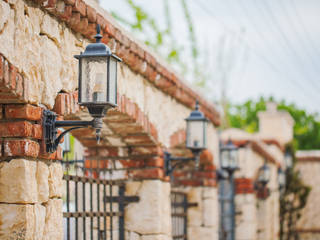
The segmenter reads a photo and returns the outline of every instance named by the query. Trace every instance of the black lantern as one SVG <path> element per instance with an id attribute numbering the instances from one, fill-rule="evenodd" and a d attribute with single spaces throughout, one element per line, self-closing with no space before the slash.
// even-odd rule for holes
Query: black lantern
<path id="1" fill-rule="evenodd" d="M 220 143 L 220 155 L 221 161 L 220 159 L 221 164 L 221 168 L 226 171 L 230 173 L 232 173 L 238 169 L 239 168 L 238 163 L 238 147 L 237 147 L 233 144 L 231 140 L 229 140 L 227 144 L 223 145 L 224 144 Z"/>
<path id="2" fill-rule="evenodd" d="M 96 130 L 96 136 L 98 143 L 100 139 L 101 129 L 103 124 L 102 119 L 105 115 L 108 109 L 117 106 L 117 63 L 121 61 L 116 55 L 112 54 L 110 48 L 101 42 L 100 25 L 97 25 L 97 33 L 95 37 L 96 42 L 88 45 L 83 53 L 75 56 L 79 61 L 79 69 L 78 96 L 79 105 L 87 107 L 90 114 L 94 119 L 91 121 L 56 121 L 56 115 L 52 112 L 48 110 L 44 111 L 43 119 L 44 135 L 47 153 L 56 151 L 58 145 L 63 136 L 68 132 L 75 129 L 91 126 Z M 57 135 L 57 127 L 71 127 L 58 136 Z"/>
<path id="3" fill-rule="evenodd" d="M 293 165 L 293 158 L 291 152 L 288 150 L 287 150 L 284 157 L 286 169 L 291 169 Z"/>
<path id="4" fill-rule="evenodd" d="M 192 151 L 193 152 L 200 152 L 204 149 L 206 148 L 207 142 L 207 124 L 208 120 L 205 117 L 203 113 L 199 111 L 199 107 L 198 100 L 196 103 L 195 110 L 191 112 L 191 113 L 189 117 L 185 119 L 187 123 L 187 124 L 186 147 Z"/>
<path id="5" fill-rule="evenodd" d="M 278 170 L 278 181 L 279 189 L 280 191 L 285 188 L 286 182 L 286 176 L 284 171 L 280 168 Z"/>
<path id="6" fill-rule="evenodd" d="M 75 56 L 79 61 L 79 92 L 78 97 L 79 105 L 88 107 L 87 108 L 92 117 L 103 117 L 108 109 L 117 106 L 117 62 L 122 60 L 112 53 L 110 48 L 101 42 L 102 35 L 100 33 L 100 26 L 97 24 L 97 33 L 95 36 L 96 42 L 88 45 L 83 53 Z"/>
<path id="7" fill-rule="evenodd" d="M 186 148 L 190 149 L 195 157 L 186 158 L 180 157 L 172 157 L 170 153 L 165 152 L 165 163 L 166 175 L 170 175 L 174 170 L 177 166 L 187 161 L 194 160 L 197 168 L 200 160 L 200 153 L 206 148 L 207 142 L 207 124 L 208 120 L 200 110 L 199 112 L 199 104 L 197 100 L 196 103 L 195 110 L 191 112 L 188 118 L 185 119 L 187 124 L 186 129 L 187 127 L 186 134 Z M 173 166 L 171 165 L 171 161 L 179 161 Z"/>
<path id="8" fill-rule="evenodd" d="M 265 187 L 268 183 L 270 180 L 271 175 L 269 166 L 265 163 L 264 164 L 259 170 L 258 173 L 258 178 L 257 180 L 259 185 L 262 185 L 260 186 Z"/>

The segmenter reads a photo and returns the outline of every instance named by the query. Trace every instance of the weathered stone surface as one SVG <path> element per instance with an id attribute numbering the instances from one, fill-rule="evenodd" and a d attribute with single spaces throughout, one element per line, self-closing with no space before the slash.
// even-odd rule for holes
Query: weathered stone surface
<path id="1" fill-rule="evenodd" d="M 188 227 L 188 238 L 191 239 L 199 239 L 203 240 L 207 239 L 218 240 L 218 231 L 216 228 L 215 230 L 211 228 L 199 227 L 195 227 L 191 226 L 193 227 Z"/>
<path id="2" fill-rule="evenodd" d="M 13 60 L 14 52 L 14 12 L 12 9 L 8 8 L 8 4 L 3 1 L 1 1 L 0 10 L 0 28 L 1 26 L 0 33 L 1 31 L 0 37 L 1 53 L 5 55 L 9 60 Z"/>
<path id="3" fill-rule="evenodd" d="M 62 85 L 60 77 L 61 63 L 61 59 L 60 55 L 59 50 L 52 40 L 51 40 L 46 36 L 42 36 L 40 43 L 41 49 L 41 57 L 42 67 L 41 72 L 43 84 L 42 101 L 45 104 L 49 106 L 53 106 L 55 101 L 55 97 L 58 92 L 62 89 Z"/>
<path id="4" fill-rule="evenodd" d="M 219 214 L 218 209 L 218 200 L 217 198 L 214 198 L 210 199 L 204 199 L 203 202 L 203 223 L 205 227 L 214 227 L 212 226 L 218 227 Z"/>
<path id="5" fill-rule="evenodd" d="M 36 178 L 36 172 L 37 166 L 36 162 L 22 159 L 15 159 L 8 162 L 0 162 L 0 202 L 11 203 L 36 203 L 38 199 L 37 183 Z"/>
<path id="6" fill-rule="evenodd" d="M 140 235 L 134 232 L 127 232 L 126 235 L 126 239 L 131 240 L 141 240 L 141 239 Z"/>
<path id="7" fill-rule="evenodd" d="M 47 36 L 58 44 L 60 43 L 60 39 L 59 24 L 56 20 L 49 15 L 44 15 L 43 20 L 41 24 L 41 33 L 47 35 Z"/>
<path id="8" fill-rule="evenodd" d="M 170 237 L 166 235 L 143 235 L 142 237 L 141 235 L 141 240 L 171 240 L 171 237 Z"/>
<path id="9" fill-rule="evenodd" d="M 49 180 L 48 178 L 49 186 L 49 194 L 50 198 L 52 198 L 56 197 L 61 198 L 63 194 L 64 189 L 63 180 L 63 171 L 62 167 L 60 163 L 52 163 L 49 167 Z"/>
<path id="10" fill-rule="evenodd" d="M 188 202 L 196 203 L 199 204 L 195 207 L 192 207 L 188 209 L 188 226 L 201 226 L 203 223 L 203 211 L 202 192 L 202 188 L 200 187 L 192 187 L 188 193 Z"/>
<path id="11" fill-rule="evenodd" d="M 10 16 L 10 8 L 9 4 L 3 1 L 1 1 L 0 4 L 0 31 L 2 31 Z"/>
<path id="12" fill-rule="evenodd" d="M 137 203 L 131 203 L 126 207 L 125 218 L 126 229 L 133 231 L 139 234 L 158 234 L 171 235 L 171 225 L 170 202 L 170 187 L 169 183 L 163 182 L 159 180 L 147 180 L 142 182 L 137 192 L 141 200 Z M 134 183 L 136 190 L 137 185 Z"/>
<path id="13" fill-rule="evenodd" d="M 38 202 L 47 202 L 49 198 L 49 183 L 48 185 L 49 170 L 48 166 L 44 163 L 39 161 L 37 164 L 37 170 L 36 174 L 38 190 Z"/>
<path id="14" fill-rule="evenodd" d="M 46 205 L 46 211 L 45 224 L 43 240 L 62 240 L 63 238 L 63 228 L 62 201 L 61 199 L 50 199 Z"/>
<path id="15" fill-rule="evenodd" d="M 43 240 L 43 232 L 45 221 L 45 207 L 38 204 L 32 205 L 24 204 L 26 205 L 4 204 L 0 204 L 0 239 L 7 240 L 17 239 L 30 240 Z"/>

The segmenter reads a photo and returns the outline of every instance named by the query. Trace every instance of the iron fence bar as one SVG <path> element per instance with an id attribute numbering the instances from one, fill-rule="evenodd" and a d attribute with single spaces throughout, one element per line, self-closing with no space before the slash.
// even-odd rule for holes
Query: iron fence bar
<path id="1" fill-rule="evenodd" d="M 88 217 L 98 217 L 98 216 L 102 217 L 106 216 L 107 217 L 115 216 L 120 217 L 118 216 L 123 216 L 123 213 L 119 212 L 112 212 L 114 213 L 108 212 L 64 212 L 63 215 L 64 218 L 71 218 Z"/>
<path id="2" fill-rule="evenodd" d="M 120 186 L 119 189 L 119 194 L 120 198 L 118 202 L 119 210 L 120 212 L 124 212 L 125 205 L 124 201 L 121 201 L 121 200 L 124 196 L 125 191 L 125 187 L 124 186 Z M 119 240 L 125 240 L 124 229 L 124 215 L 123 215 L 119 217 Z M 110 200 L 112 200 L 111 198 Z"/>
<path id="3" fill-rule="evenodd" d="M 78 182 L 75 182 L 75 211 L 78 212 Z M 78 230 L 79 232 L 78 228 L 79 230 L 78 225 L 78 218 L 75 218 L 75 226 L 76 230 L 75 235 L 76 240 L 78 240 Z M 76 170 L 75 168 L 76 176 L 78 173 L 77 168 Z"/>
<path id="4" fill-rule="evenodd" d="M 90 181 L 90 211 L 93 212 L 93 188 L 92 181 Z M 93 240 L 93 216 L 91 216 L 90 219 L 90 234 L 91 240 Z M 92 161 L 90 161 L 90 168 L 88 169 L 88 173 L 91 178 L 93 177 L 92 165 Z"/>
<path id="5" fill-rule="evenodd" d="M 184 219 L 184 235 L 185 235 L 184 239 L 187 240 L 187 214 L 188 206 L 187 197 L 185 194 L 183 197 L 183 202 L 184 206 L 183 207 L 184 213 L 185 215 L 183 219 Z"/>
<path id="6" fill-rule="evenodd" d="M 97 183 L 97 211 L 100 212 L 100 185 L 101 184 Z M 98 236 L 98 240 L 100 240 L 100 216 L 98 216 L 97 219 Z M 97 165 L 98 163 L 97 170 L 98 168 L 97 173 L 97 178 L 98 178 L 102 177 L 100 175 L 100 160 L 97 160 Z"/>
<path id="7" fill-rule="evenodd" d="M 66 181 L 67 195 L 66 197 L 67 201 L 67 212 L 71 211 L 70 210 L 70 193 L 69 180 Z M 71 239 L 70 238 L 70 219 L 67 219 L 67 240 Z M 66 164 L 67 169 L 67 173 L 69 176 L 69 171 L 68 156 L 67 157 L 67 166 Z"/>
<path id="8" fill-rule="evenodd" d="M 86 182 L 82 182 L 83 192 L 82 190 L 83 197 L 82 195 L 83 201 L 83 211 L 84 213 L 86 212 L 86 208 L 85 204 L 86 206 L 85 197 L 85 186 Z M 83 219 L 83 240 L 86 240 L 86 217 L 84 214 Z"/>
<path id="9" fill-rule="evenodd" d="M 84 183 L 88 183 L 92 182 L 93 183 L 97 183 L 109 185 L 111 184 L 114 185 L 122 185 L 124 184 L 124 180 L 113 180 L 97 179 L 86 177 L 77 176 L 71 175 L 64 175 L 63 178 L 64 180 L 75 181 L 81 182 Z"/>

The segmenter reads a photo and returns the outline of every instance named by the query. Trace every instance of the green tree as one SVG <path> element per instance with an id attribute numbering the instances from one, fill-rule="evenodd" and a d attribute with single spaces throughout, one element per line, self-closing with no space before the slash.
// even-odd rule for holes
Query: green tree
<path id="1" fill-rule="evenodd" d="M 284 110 L 290 113 L 293 118 L 295 122 L 294 127 L 294 137 L 293 144 L 296 149 L 306 150 L 313 149 L 320 149 L 320 123 L 318 120 L 318 115 L 310 113 L 304 110 L 299 108 L 293 104 L 288 104 L 284 101 L 280 101 L 278 104 L 278 110 Z M 231 127 L 240 128 L 252 133 L 258 131 L 258 120 L 257 113 L 260 111 L 265 111 L 266 107 L 266 102 L 274 99 L 271 98 L 267 99 L 261 97 L 258 101 L 249 100 L 243 104 L 233 105 L 228 105 L 228 111 L 226 115 L 228 124 Z"/>

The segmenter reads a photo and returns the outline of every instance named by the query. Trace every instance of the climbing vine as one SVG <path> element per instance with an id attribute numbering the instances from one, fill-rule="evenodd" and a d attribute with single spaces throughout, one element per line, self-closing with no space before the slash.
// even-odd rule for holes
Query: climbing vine
<path id="1" fill-rule="evenodd" d="M 311 190 L 309 186 L 305 185 L 300 176 L 299 172 L 295 168 L 296 159 L 294 157 L 293 162 L 293 167 L 287 170 L 286 181 L 287 183 L 284 191 L 280 198 L 280 240 L 295 240 L 299 239 L 299 234 L 295 231 L 297 226 L 297 222 L 301 216 L 301 212 L 305 206 L 307 202 L 308 196 Z M 287 147 L 287 151 L 291 152 L 292 156 L 295 156 L 294 149 L 291 145 Z"/>
<path id="2" fill-rule="evenodd" d="M 180 72 L 183 76 L 189 76 L 198 86 L 206 80 L 202 70 L 201 64 L 199 64 L 199 54 L 194 26 L 187 2 L 184 0 L 180 0 L 181 6 L 187 27 L 188 37 L 190 48 L 186 49 L 184 46 L 180 45 L 175 37 L 172 24 L 171 17 L 170 5 L 168 0 L 163 0 L 163 13 L 165 20 L 165 26 L 161 28 L 154 17 L 150 15 L 140 6 L 133 0 L 124 0 L 132 10 L 134 14 L 133 20 L 129 20 L 125 17 L 113 11 L 111 13 L 119 22 L 125 25 L 143 40 L 145 44 L 154 49 L 157 53 L 163 57 Z M 184 56 L 186 51 L 188 51 L 191 57 L 188 63 Z"/>

